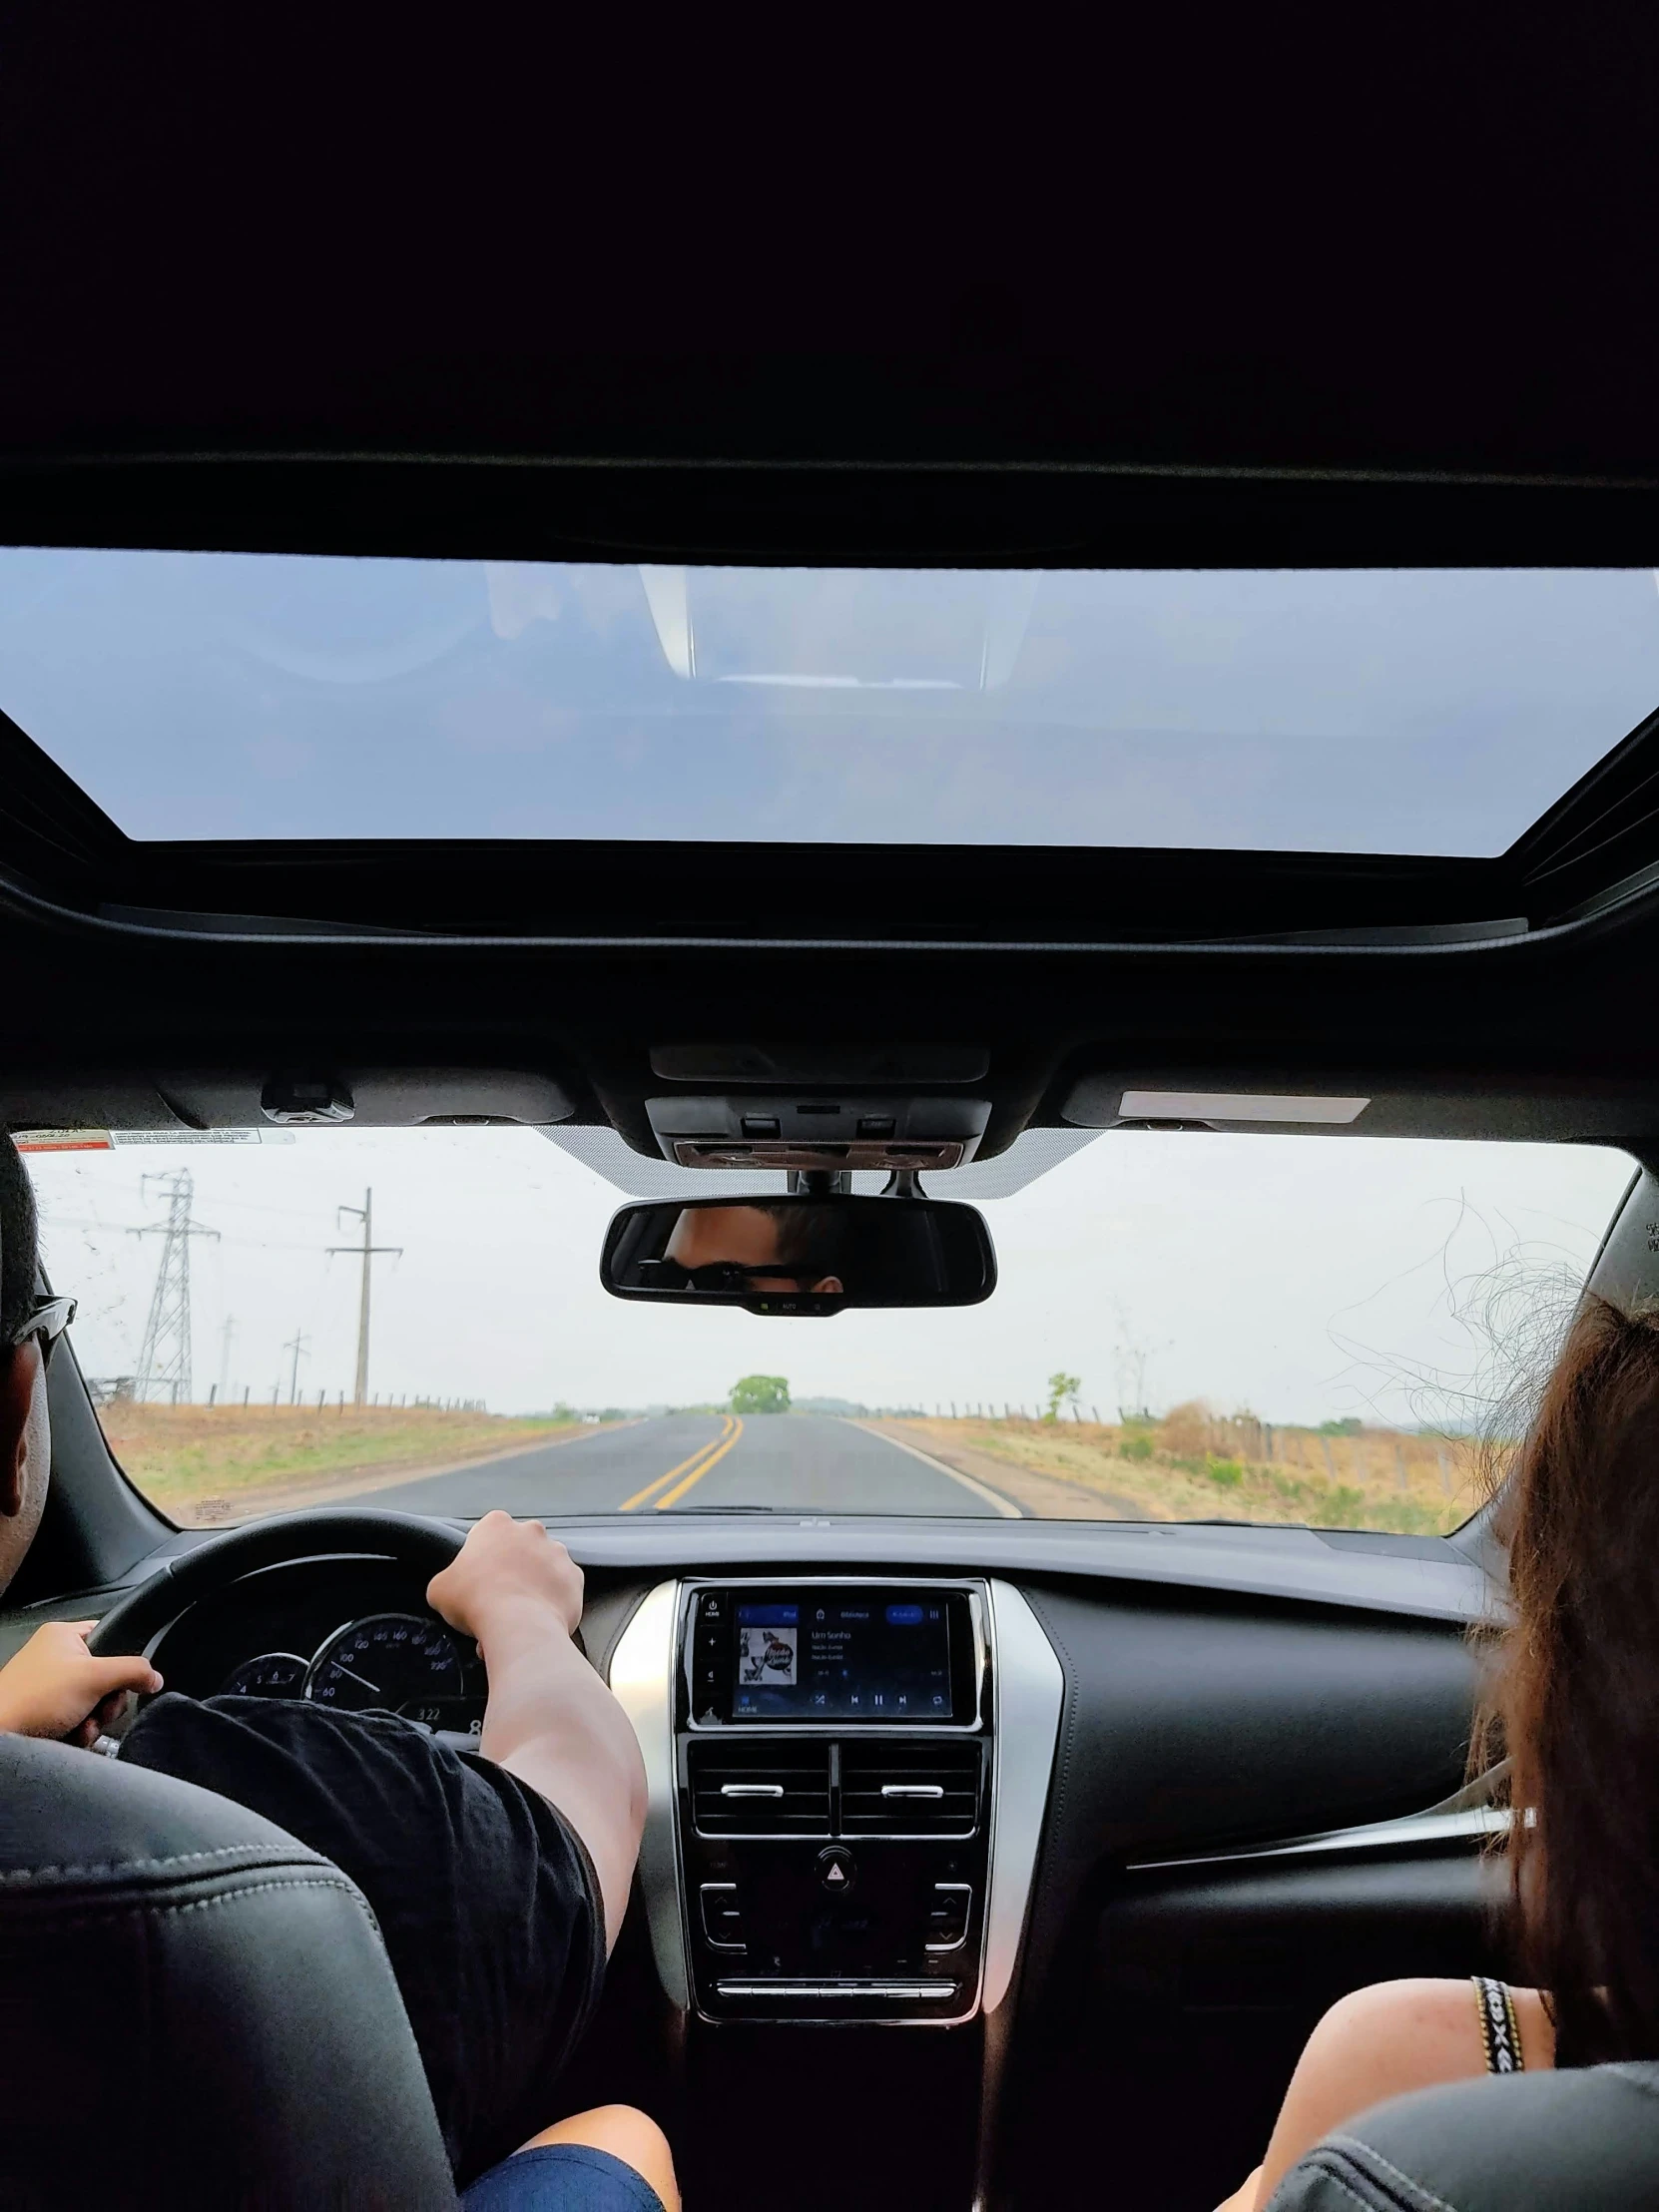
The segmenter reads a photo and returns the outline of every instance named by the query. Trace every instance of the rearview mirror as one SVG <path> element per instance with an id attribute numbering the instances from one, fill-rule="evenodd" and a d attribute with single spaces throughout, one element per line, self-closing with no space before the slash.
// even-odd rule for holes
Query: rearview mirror
<path id="1" fill-rule="evenodd" d="M 825 1316 L 852 1308 L 940 1307 L 979 1304 L 996 1288 L 996 1261 L 987 1225 L 977 1211 L 963 1204 L 907 1198 L 791 1195 L 738 1201 L 720 1199 L 638 1204 L 621 1209 L 609 1225 L 601 1260 L 601 1280 L 612 1295 L 626 1299 L 705 1306 L 735 1306 L 760 1315 Z"/>

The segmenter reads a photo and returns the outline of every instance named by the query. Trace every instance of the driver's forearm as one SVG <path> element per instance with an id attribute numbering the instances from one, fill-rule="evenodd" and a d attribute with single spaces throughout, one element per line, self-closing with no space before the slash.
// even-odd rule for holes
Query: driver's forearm
<path id="1" fill-rule="evenodd" d="M 613 1944 L 626 1908 L 644 1820 L 647 1782 L 638 1743 L 624 1710 L 572 1642 L 553 1607 L 520 1598 L 492 1609 L 477 1629 L 488 1673 L 488 1697 L 480 1744 L 481 1753 L 511 1771 L 555 1805 L 575 1829 L 592 1858 L 604 1902 L 607 1945 Z"/>

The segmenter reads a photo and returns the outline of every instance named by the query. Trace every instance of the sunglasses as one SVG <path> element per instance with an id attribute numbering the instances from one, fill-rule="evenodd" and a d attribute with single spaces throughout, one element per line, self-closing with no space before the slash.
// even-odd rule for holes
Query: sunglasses
<path id="1" fill-rule="evenodd" d="M 748 1289 L 752 1279 L 808 1282 L 813 1280 L 825 1270 L 793 1262 L 779 1260 L 750 1264 L 720 1261 L 689 1269 L 675 1261 L 659 1260 L 640 1262 L 640 1274 L 648 1278 L 650 1288 L 689 1289 L 710 1292 L 741 1292 Z"/>
<path id="2" fill-rule="evenodd" d="M 10 1336 L 9 1345 L 15 1349 L 34 1335 L 40 1338 L 43 1366 L 49 1364 L 54 1347 L 74 1321 L 78 1303 L 73 1297 L 38 1297 L 33 1300 L 30 1310 Z"/>

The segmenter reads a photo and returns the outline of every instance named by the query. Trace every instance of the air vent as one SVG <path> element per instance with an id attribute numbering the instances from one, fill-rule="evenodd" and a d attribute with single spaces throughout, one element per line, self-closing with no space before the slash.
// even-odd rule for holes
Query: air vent
<path id="1" fill-rule="evenodd" d="M 983 1754 L 979 1744 L 917 1741 L 841 1745 L 840 1833 L 847 1836 L 899 1836 L 968 1835 L 977 1827 Z"/>
<path id="2" fill-rule="evenodd" d="M 774 1741 L 743 1744 L 693 1743 L 689 1748 L 694 1827 L 703 1835 L 786 1836 L 827 1836 L 830 1832 L 830 1746 L 821 1742 Z"/>

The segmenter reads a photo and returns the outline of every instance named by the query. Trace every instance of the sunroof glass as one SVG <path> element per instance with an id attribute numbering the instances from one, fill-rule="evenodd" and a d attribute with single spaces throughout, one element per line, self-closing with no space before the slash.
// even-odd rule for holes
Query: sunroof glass
<path id="1" fill-rule="evenodd" d="M 132 835 L 142 838 L 596 838 L 1193 847 L 1476 855 L 1497 853 L 1659 703 L 1659 593 L 1651 570 L 1017 572 L 691 568 L 13 549 L 0 551 L 0 706 Z"/>

